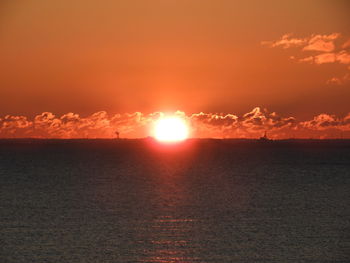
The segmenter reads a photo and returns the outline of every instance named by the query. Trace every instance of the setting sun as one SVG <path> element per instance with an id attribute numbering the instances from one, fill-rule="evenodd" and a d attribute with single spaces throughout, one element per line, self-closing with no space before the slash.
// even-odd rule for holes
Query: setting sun
<path id="1" fill-rule="evenodd" d="M 161 119 L 157 121 L 155 125 L 154 134 L 155 138 L 159 141 L 166 142 L 175 142 L 184 140 L 188 138 L 189 130 L 187 125 L 185 121 L 182 119 L 178 117 L 167 117 Z"/>

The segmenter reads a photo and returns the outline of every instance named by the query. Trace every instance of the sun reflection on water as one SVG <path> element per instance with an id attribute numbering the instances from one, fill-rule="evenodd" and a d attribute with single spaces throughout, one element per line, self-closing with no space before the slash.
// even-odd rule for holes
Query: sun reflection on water
<path id="1" fill-rule="evenodd" d="M 139 240 L 142 244 L 143 250 L 142 252 L 143 256 L 142 262 L 168 263 L 175 262 L 189 263 L 196 262 L 204 262 L 199 257 L 200 254 L 199 249 L 200 247 L 196 239 L 198 227 L 198 219 L 192 216 L 188 209 L 192 204 L 192 194 L 187 175 L 183 172 L 187 166 L 187 160 L 181 163 L 185 166 L 180 169 L 179 162 L 175 164 L 171 158 L 164 159 L 156 176 L 157 183 L 157 187 L 154 192 L 156 196 L 154 200 L 155 215 L 144 222 L 145 223 Z"/>
<path id="2" fill-rule="evenodd" d="M 195 254 L 197 248 L 193 242 L 189 237 L 193 231 L 196 220 L 187 218 L 175 218 L 171 216 L 166 216 L 165 215 L 154 219 L 151 223 L 149 231 L 150 235 L 148 241 L 147 240 L 149 249 L 144 251 L 145 258 L 140 262 L 152 262 L 163 263 L 180 262 L 184 263 L 199 262 L 200 260 Z"/>

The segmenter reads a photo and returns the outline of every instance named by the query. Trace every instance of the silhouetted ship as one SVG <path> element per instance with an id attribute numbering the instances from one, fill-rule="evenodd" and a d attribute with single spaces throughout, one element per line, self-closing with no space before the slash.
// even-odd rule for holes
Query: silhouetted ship
<path id="1" fill-rule="evenodd" d="M 264 142 L 271 142 L 272 140 L 273 139 L 269 139 L 267 136 L 267 132 L 265 130 L 264 136 L 260 137 L 259 140 L 259 141 Z"/>

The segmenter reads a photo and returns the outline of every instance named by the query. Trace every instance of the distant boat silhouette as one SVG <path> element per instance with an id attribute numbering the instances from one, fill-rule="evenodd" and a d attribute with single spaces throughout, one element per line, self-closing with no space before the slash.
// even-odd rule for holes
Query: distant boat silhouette
<path id="1" fill-rule="evenodd" d="M 259 138 L 259 141 L 265 142 L 269 141 L 273 141 L 267 137 L 267 133 L 266 130 L 263 136 Z"/>

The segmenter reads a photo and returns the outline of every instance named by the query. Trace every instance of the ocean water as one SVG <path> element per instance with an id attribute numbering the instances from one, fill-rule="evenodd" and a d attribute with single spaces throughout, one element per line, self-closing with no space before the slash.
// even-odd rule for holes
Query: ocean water
<path id="1" fill-rule="evenodd" d="M 192 140 L 173 145 L 164 145 L 148 140 L 1 140 L 0 145 L 0 263 L 25 262 L 160 262 L 284 262 L 288 263 L 305 262 L 350 262 L 350 141 L 293 141 L 262 143 L 255 141 L 221 140 Z"/>

